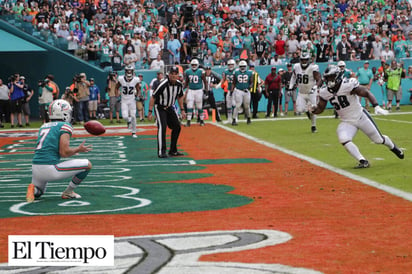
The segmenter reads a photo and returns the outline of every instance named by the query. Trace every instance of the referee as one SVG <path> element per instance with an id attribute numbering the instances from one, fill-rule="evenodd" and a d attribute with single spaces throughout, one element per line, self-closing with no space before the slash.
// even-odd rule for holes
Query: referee
<path id="1" fill-rule="evenodd" d="M 183 84 L 178 80 L 179 74 L 179 69 L 174 65 L 170 70 L 168 76 L 161 82 L 153 93 L 150 99 L 148 115 L 149 122 L 152 118 L 152 113 L 154 110 L 158 128 L 157 140 L 158 152 L 158 158 L 167 158 L 168 156 L 181 156 L 185 154 L 177 151 L 177 142 L 181 128 L 179 120 L 174 105 L 177 98 L 181 112 L 182 119 L 186 119 L 186 114 L 183 107 Z M 166 151 L 166 129 L 168 126 L 171 130 L 171 138 L 170 149 L 167 156 Z"/>

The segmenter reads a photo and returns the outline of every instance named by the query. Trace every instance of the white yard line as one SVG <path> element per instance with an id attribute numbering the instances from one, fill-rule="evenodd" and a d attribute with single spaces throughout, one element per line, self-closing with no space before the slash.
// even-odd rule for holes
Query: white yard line
<path id="1" fill-rule="evenodd" d="M 235 130 L 229 127 L 226 127 L 219 124 L 213 124 L 223 129 L 231 132 L 238 135 L 255 142 L 280 151 L 287 154 L 298 158 L 306 161 L 317 166 L 321 167 L 354 180 L 358 181 L 362 183 L 376 188 L 407 200 L 412 202 L 412 193 L 407 192 L 385 185 L 379 183 L 374 181 L 367 178 L 362 177 L 349 172 L 330 165 L 318 160 L 296 152 L 274 144 L 267 142 L 246 134 Z"/>

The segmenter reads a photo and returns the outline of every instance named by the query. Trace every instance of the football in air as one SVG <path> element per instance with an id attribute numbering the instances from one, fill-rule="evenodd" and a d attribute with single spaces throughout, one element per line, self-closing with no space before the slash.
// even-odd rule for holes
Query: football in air
<path id="1" fill-rule="evenodd" d="M 98 121 L 94 120 L 90 120 L 84 124 L 84 128 L 85 128 L 87 132 L 93 135 L 100 135 L 104 133 L 105 133 L 106 130 L 104 126 Z"/>

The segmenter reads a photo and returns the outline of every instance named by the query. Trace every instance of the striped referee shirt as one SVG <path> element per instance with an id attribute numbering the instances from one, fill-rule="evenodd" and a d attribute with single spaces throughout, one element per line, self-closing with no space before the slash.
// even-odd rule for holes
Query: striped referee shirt
<path id="1" fill-rule="evenodd" d="M 168 78 L 161 82 L 152 95 L 155 99 L 155 104 L 165 108 L 173 106 L 176 101 L 178 98 L 183 96 L 183 85 L 178 79 L 174 85 L 170 83 Z"/>

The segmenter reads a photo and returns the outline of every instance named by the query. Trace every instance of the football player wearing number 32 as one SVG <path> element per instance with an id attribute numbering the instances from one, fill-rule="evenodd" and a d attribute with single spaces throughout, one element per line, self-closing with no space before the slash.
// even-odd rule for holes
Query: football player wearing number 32
<path id="1" fill-rule="evenodd" d="M 88 152 L 92 150 L 92 145 L 85 145 L 85 141 L 76 147 L 70 147 L 70 139 L 72 135 L 73 129 L 70 123 L 72 114 L 72 109 L 69 103 L 64 100 L 60 99 L 52 102 L 49 107 L 49 115 L 51 122 L 43 124 L 39 130 L 34 156 L 32 162 L 32 183 L 28 185 L 26 197 L 27 202 L 32 202 L 45 193 L 48 182 L 72 177 L 72 179 L 67 188 L 63 192 L 61 197 L 65 199 L 82 198 L 79 194 L 75 193 L 74 189 L 85 179 L 92 167 L 91 162 L 87 159 L 74 159 L 60 162 L 61 157 L 67 158 L 72 156 L 81 152 Z"/>
<path id="2" fill-rule="evenodd" d="M 118 82 L 116 86 L 116 91 L 119 91 L 121 95 L 121 110 L 122 118 L 126 120 L 129 130 L 131 130 L 133 138 L 137 138 L 136 131 L 136 103 L 135 98 L 140 96 L 141 92 L 140 83 L 141 82 L 139 77 L 135 76 L 134 69 L 134 65 L 128 65 L 125 69 L 125 74 L 118 77 Z"/>
<path id="3" fill-rule="evenodd" d="M 363 97 L 369 99 L 375 110 L 375 114 L 387 115 L 388 111 L 383 109 L 379 106 L 375 97 L 367 88 L 360 86 L 358 81 L 354 78 L 345 78 L 337 66 L 331 65 L 325 70 L 324 77 L 324 81 L 326 85 L 320 89 L 319 97 L 319 101 L 317 105 L 310 106 L 312 113 L 317 114 L 322 113 L 326 106 L 328 101 L 333 105 L 341 121 L 337 129 L 337 133 L 339 141 L 349 153 L 358 161 L 358 165 L 354 168 L 369 168 L 369 161 L 361 154 L 358 148 L 352 141 L 358 130 L 364 132 L 375 144 L 382 144 L 388 147 L 398 158 L 403 159 L 404 155 L 403 151 L 397 147 L 389 137 L 381 134 L 375 123 L 367 111 L 361 105 L 359 101 L 359 97 Z"/>

